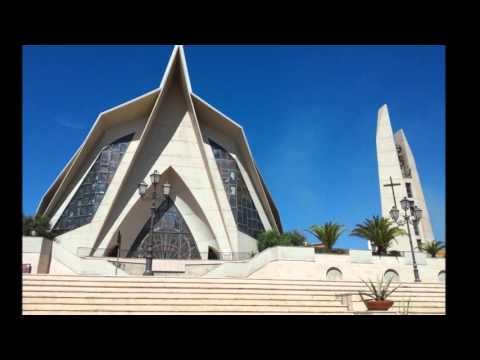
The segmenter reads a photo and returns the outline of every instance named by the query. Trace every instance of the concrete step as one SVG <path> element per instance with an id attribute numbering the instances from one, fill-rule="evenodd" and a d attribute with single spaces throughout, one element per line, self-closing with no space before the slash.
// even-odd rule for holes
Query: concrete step
<path id="1" fill-rule="evenodd" d="M 80 298 L 76 297 L 23 297 L 23 304 L 124 304 L 128 305 L 132 304 L 145 305 L 194 305 L 198 304 L 207 305 L 252 305 L 293 306 L 340 306 L 338 300 L 296 300 L 264 299 L 237 299 L 233 298 L 227 299 L 203 298 L 204 299 L 193 298 L 185 298 L 181 299 L 175 298 L 160 298 L 153 299 L 131 298 L 100 298 L 84 297 Z M 410 309 L 416 308 L 445 309 L 445 303 L 425 302 L 412 302 L 409 306 Z M 400 303 L 395 303 L 392 309 L 403 309 L 407 307 Z"/>
<path id="2" fill-rule="evenodd" d="M 312 280 L 279 280 L 257 279 L 236 279 L 214 278 L 196 278 L 174 277 L 157 277 L 131 276 L 127 277 L 103 276 L 89 276 L 59 275 L 46 275 L 30 274 L 23 276 L 23 280 L 51 280 L 79 282 L 91 281 L 100 282 L 124 282 L 147 283 L 167 283 L 222 284 L 259 284 L 282 285 L 310 285 L 348 287 L 356 286 L 365 287 L 361 281 L 334 281 Z M 409 288 L 427 288 L 444 289 L 446 284 L 438 283 L 401 283 L 402 287 Z M 400 283 L 392 283 L 392 286 L 396 286 Z"/>
<path id="3" fill-rule="evenodd" d="M 334 306 L 284 306 L 280 305 L 276 306 L 272 305 L 265 306 L 265 305 L 213 305 L 191 304 L 155 305 L 122 304 L 23 304 L 23 311 L 39 310 L 44 311 L 111 311 L 162 312 L 248 312 L 274 312 L 278 313 L 289 312 L 317 313 L 340 312 L 348 312 L 345 306 L 340 305 Z"/>
<path id="4" fill-rule="evenodd" d="M 146 299 L 177 299 L 181 298 L 200 299 L 224 299 L 279 300 L 312 300 L 333 301 L 338 299 L 336 295 L 320 293 L 313 295 L 266 294 L 250 293 L 217 293 L 205 292 L 201 293 L 183 292 L 155 292 L 151 293 L 145 292 L 98 292 L 92 291 L 88 292 L 72 291 L 67 292 L 55 291 L 35 291 L 23 290 L 23 299 L 32 298 L 42 298 L 46 297 L 53 298 L 114 298 L 137 299 L 141 298 Z M 400 296 L 393 296 L 388 299 L 397 302 L 405 303 L 410 300 L 410 304 L 423 303 L 439 303 L 445 306 L 445 297 L 426 297 L 414 296 L 409 298 Z M 354 302 L 361 302 L 361 300 L 353 299 Z"/>
<path id="5" fill-rule="evenodd" d="M 109 299 L 113 298 L 134 299 L 179 299 L 183 298 L 194 299 L 220 299 L 271 300 L 309 300 L 334 301 L 338 299 L 333 295 L 326 295 L 322 294 L 316 295 L 296 295 L 254 294 L 227 293 L 223 294 L 208 293 L 181 293 L 177 292 L 167 293 L 122 293 L 78 292 L 53 292 L 31 291 L 23 291 L 23 299 L 32 298 L 40 298 L 44 297 L 55 298 L 105 298 Z"/>
<path id="6" fill-rule="evenodd" d="M 158 299 L 146 299 L 98 298 L 23 298 L 23 304 L 86 304 L 90 305 L 97 304 L 128 305 L 210 305 L 247 305 L 258 306 L 262 305 L 269 306 L 314 306 L 337 307 L 342 306 L 338 300 L 286 300 L 240 299 Z"/>
<path id="7" fill-rule="evenodd" d="M 140 282 L 124 281 L 110 282 L 106 281 L 102 282 L 96 281 L 75 281 L 45 280 L 41 281 L 23 280 L 23 287 L 39 285 L 44 286 L 85 287 L 95 287 L 134 288 L 193 288 L 204 289 L 208 288 L 223 289 L 257 289 L 286 290 L 324 290 L 340 292 L 367 291 L 365 287 L 360 285 L 356 286 L 344 287 L 334 285 L 330 286 L 326 285 L 307 285 L 291 284 L 285 285 L 248 283 L 244 284 L 205 283 L 164 282 Z M 445 293 L 445 289 L 435 288 L 417 288 L 413 289 L 406 286 L 403 286 L 394 293 L 402 293 L 414 291 L 416 293 L 436 293 L 441 294 Z"/>
<path id="8" fill-rule="evenodd" d="M 440 302 L 411 302 L 409 306 L 410 309 L 415 308 L 434 308 L 443 309 L 445 308 L 445 304 Z M 403 308 L 402 309 L 407 307 L 406 304 L 402 304 L 399 302 L 397 302 L 391 307 L 395 309 L 399 308 Z"/>
<path id="9" fill-rule="evenodd" d="M 232 288 L 223 288 L 207 287 L 199 288 L 191 287 L 187 288 L 165 287 L 152 287 L 148 288 L 142 287 L 98 287 L 58 286 L 46 286 L 42 284 L 38 284 L 35 286 L 24 286 L 22 291 L 37 292 L 55 292 L 59 293 L 66 292 L 89 293 L 93 292 L 100 293 L 136 293 L 140 294 L 155 293 L 200 293 L 223 294 L 235 293 L 238 294 L 254 294 L 277 295 L 326 295 L 333 296 L 346 293 L 351 293 L 356 294 L 357 292 L 352 289 L 348 292 L 328 289 L 312 290 L 292 289 L 272 289 Z M 445 293 L 431 293 L 421 292 L 405 291 L 395 293 L 396 297 L 406 298 L 405 299 L 417 297 L 417 296 L 426 297 L 445 298 Z"/>
<path id="10" fill-rule="evenodd" d="M 351 294 L 355 310 L 366 308 L 358 296 L 358 291 L 365 291 L 367 287 L 362 282 L 302 280 L 233 279 L 151 277 L 133 277 L 54 275 L 23 275 L 23 314 L 194 314 L 353 314 L 338 295 L 343 294 Z M 388 313 L 392 315 L 406 312 L 406 302 L 410 299 L 409 314 L 445 314 L 445 284 L 402 283 L 400 288 L 389 298 L 396 302 Z"/>
<path id="11" fill-rule="evenodd" d="M 408 310 L 408 314 L 415 314 L 419 313 L 424 314 L 445 314 L 445 310 L 440 308 L 411 308 Z M 404 313 L 407 311 L 405 310 L 393 307 L 389 311 L 389 312 L 393 312 Z"/>
<path id="12" fill-rule="evenodd" d="M 174 312 L 151 312 L 121 311 L 49 311 L 35 310 L 33 311 L 23 311 L 23 315 L 353 315 L 353 312 L 338 312 L 316 313 L 294 312 L 260 312 L 256 311 L 230 312 Z"/>

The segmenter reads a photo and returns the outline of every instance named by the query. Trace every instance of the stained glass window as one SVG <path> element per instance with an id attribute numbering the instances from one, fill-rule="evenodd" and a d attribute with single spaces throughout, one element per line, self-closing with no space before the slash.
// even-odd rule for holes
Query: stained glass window
<path id="1" fill-rule="evenodd" d="M 411 183 L 407 183 L 409 182 L 405 183 L 406 187 L 407 195 L 409 198 L 413 198 L 412 187 L 411 188 Z"/>
<path id="2" fill-rule="evenodd" d="M 210 140 L 210 144 L 212 148 L 223 182 L 225 189 L 238 229 L 243 232 L 253 237 L 265 230 L 241 173 L 239 168 L 234 158 L 221 146 Z"/>
<path id="3" fill-rule="evenodd" d="M 188 227 L 181 214 L 170 198 L 164 198 L 160 205 L 155 211 L 153 231 L 153 242 L 152 246 L 153 252 L 153 258 L 164 259 L 199 259 L 201 258 L 193 237 Z M 127 256 L 130 257 L 145 257 L 150 235 L 150 220 L 149 218 L 140 232 Z"/>
<path id="4" fill-rule="evenodd" d="M 401 146 L 397 145 L 397 149 L 398 157 L 402 173 L 403 177 L 407 178 L 411 178 L 411 170 L 407 164 L 406 163 L 403 154 L 403 150 Z"/>
<path id="5" fill-rule="evenodd" d="M 116 140 L 103 148 L 85 178 L 55 225 L 53 229 L 56 233 L 61 234 L 84 225 L 90 222 L 95 214 L 105 194 L 119 164 L 134 134 L 132 133 Z"/>

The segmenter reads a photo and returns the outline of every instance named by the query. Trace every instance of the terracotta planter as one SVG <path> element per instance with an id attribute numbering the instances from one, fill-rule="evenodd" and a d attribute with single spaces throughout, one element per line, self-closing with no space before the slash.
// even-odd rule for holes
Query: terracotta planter
<path id="1" fill-rule="evenodd" d="M 393 301 L 389 300 L 368 300 L 365 302 L 365 306 L 366 304 L 368 310 L 373 311 L 386 311 L 390 308 L 391 308 L 394 303 Z"/>

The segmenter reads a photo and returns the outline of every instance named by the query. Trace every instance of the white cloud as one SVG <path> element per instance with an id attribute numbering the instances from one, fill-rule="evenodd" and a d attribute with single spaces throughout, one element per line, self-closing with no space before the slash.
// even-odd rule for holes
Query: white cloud
<path id="1" fill-rule="evenodd" d="M 54 120 L 56 123 L 64 127 L 72 129 L 85 129 L 85 125 L 77 123 L 65 117 L 57 116 Z"/>

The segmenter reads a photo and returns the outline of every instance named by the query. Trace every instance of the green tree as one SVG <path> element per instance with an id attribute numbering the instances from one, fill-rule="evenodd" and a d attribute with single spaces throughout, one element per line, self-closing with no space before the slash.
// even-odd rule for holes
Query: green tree
<path id="1" fill-rule="evenodd" d="M 435 258 L 438 252 L 446 247 L 445 246 L 443 243 L 444 242 L 438 242 L 434 240 L 430 242 L 427 242 L 419 248 L 421 249 L 421 250 L 426 252 L 432 256 L 432 258 Z"/>
<path id="2" fill-rule="evenodd" d="M 326 248 L 327 252 L 331 252 L 336 242 L 340 236 L 344 231 L 344 226 L 336 223 L 331 222 L 327 222 L 322 225 L 313 225 L 307 230 L 315 236 Z"/>
<path id="3" fill-rule="evenodd" d="M 402 235 L 406 235 L 406 231 L 397 226 L 389 219 L 377 216 L 375 216 L 371 219 L 366 219 L 363 224 L 357 224 L 351 233 L 351 235 L 369 240 L 372 244 L 376 246 L 380 255 L 386 255 L 388 249 L 396 239 L 395 238 Z"/>
<path id="4" fill-rule="evenodd" d="M 289 231 L 284 233 L 283 236 L 286 240 L 286 242 L 290 245 L 285 245 L 288 246 L 303 246 L 306 241 L 306 237 L 303 234 L 296 230 L 292 230 L 294 231 Z"/>
<path id="5" fill-rule="evenodd" d="M 32 231 L 36 231 L 36 236 L 44 237 L 52 240 L 55 236 L 54 232 L 50 229 L 50 218 L 43 216 L 27 216 L 23 215 L 23 235 L 27 236 L 31 236 Z"/>
<path id="6" fill-rule="evenodd" d="M 260 252 L 270 247 L 279 246 L 303 246 L 306 239 L 300 232 L 296 231 L 289 231 L 282 234 L 276 230 L 270 230 L 257 234 L 257 244 L 259 252 Z"/>

